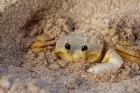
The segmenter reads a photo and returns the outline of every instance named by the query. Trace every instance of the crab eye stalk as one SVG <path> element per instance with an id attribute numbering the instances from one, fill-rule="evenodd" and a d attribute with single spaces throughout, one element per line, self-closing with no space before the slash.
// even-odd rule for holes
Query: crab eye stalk
<path id="1" fill-rule="evenodd" d="M 65 46 L 65 48 L 69 50 L 71 47 L 69 43 L 66 43 Z"/>
<path id="2" fill-rule="evenodd" d="M 85 51 L 89 48 L 85 45 L 81 47 L 83 48 L 80 50 Z"/>

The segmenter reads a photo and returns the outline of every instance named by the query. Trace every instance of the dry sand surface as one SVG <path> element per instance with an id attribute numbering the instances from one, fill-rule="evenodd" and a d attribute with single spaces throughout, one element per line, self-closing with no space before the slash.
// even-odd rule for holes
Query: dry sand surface
<path id="1" fill-rule="evenodd" d="M 63 35 L 69 33 L 83 33 L 88 35 L 91 37 L 96 35 L 105 40 L 109 45 L 113 45 L 116 41 L 123 40 L 127 40 L 135 43 L 137 45 L 133 48 L 139 50 L 140 52 L 140 0 L 78 0 L 18 0 L 15 4 L 10 5 L 10 8 L 6 9 L 1 13 L 0 18 L 0 73 L 1 77 L 0 82 L 0 93 L 140 93 L 140 66 L 137 64 L 126 60 L 122 67 L 118 71 L 107 74 L 95 76 L 95 75 L 87 73 L 86 70 L 93 65 L 85 62 L 70 63 L 59 59 L 55 57 L 53 53 L 57 39 Z M 45 38 L 47 42 L 54 42 L 54 44 L 50 44 L 42 53 L 36 54 L 31 51 L 31 46 L 39 35 Z M 48 41 L 50 38 L 54 38 L 52 40 Z"/>

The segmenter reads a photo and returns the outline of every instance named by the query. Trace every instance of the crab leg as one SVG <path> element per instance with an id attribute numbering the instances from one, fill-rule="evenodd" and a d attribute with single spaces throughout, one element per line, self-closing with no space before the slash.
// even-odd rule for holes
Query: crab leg
<path id="1" fill-rule="evenodd" d="M 125 59 L 131 61 L 129 62 L 134 62 L 140 64 L 140 57 L 138 57 L 126 54 L 122 52 L 119 52 L 118 50 L 118 54 L 119 54 Z"/>
<path id="2" fill-rule="evenodd" d="M 109 49 L 105 55 L 105 57 L 103 59 L 102 63 L 100 64 L 95 65 L 95 66 L 88 69 L 87 71 L 94 74 L 101 74 L 109 72 L 118 70 L 122 65 L 124 62 L 119 54 L 116 54 L 118 53 L 114 50 L 112 49 Z"/>
<path id="3" fill-rule="evenodd" d="M 135 46 L 134 45 L 128 42 L 123 42 L 123 45 L 121 42 L 120 44 L 116 44 L 116 46 L 115 47 L 119 55 L 123 57 L 121 58 L 128 60 L 126 61 L 134 62 L 140 64 L 140 50 L 136 48 L 137 49 L 133 49 L 131 48 Z M 118 43 L 119 43 L 119 42 L 118 41 Z"/>

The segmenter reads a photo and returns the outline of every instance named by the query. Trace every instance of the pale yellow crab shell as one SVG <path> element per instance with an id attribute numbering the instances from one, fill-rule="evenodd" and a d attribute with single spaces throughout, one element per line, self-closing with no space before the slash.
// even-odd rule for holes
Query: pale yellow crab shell
<path id="1" fill-rule="evenodd" d="M 85 35 L 81 34 L 73 34 L 69 35 L 65 35 L 58 39 L 58 41 L 56 43 L 55 52 L 53 52 L 57 55 L 56 56 L 67 61 L 71 61 L 73 62 L 77 61 L 75 62 L 82 60 L 88 60 L 90 62 L 96 62 L 100 60 L 101 58 L 102 53 L 104 48 L 104 44 L 103 41 L 98 40 L 94 38 L 91 39 L 89 38 Z M 71 47 L 69 50 L 65 48 L 65 44 L 68 43 L 69 43 Z M 82 51 L 82 46 L 86 46 L 85 45 L 89 48 L 85 51 Z"/>

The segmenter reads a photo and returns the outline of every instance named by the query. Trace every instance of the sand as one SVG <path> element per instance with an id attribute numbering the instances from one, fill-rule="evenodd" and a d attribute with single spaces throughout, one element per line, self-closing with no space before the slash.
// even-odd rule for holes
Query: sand
<path id="1" fill-rule="evenodd" d="M 31 46 L 37 37 L 41 36 L 45 38 L 47 43 L 50 38 L 53 38 L 53 42 L 56 42 L 59 37 L 64 34 L 71 33 L 83 33 L 88 35 L 91 37 L 97 35 L 101 38 L 113 45 L 116 41 L 121 40 L 128 40 L 138 45 L 135 48 L 139 49 L 140 36 L 139 25 L 140 25 L 139 20 L 140 16 L 139 5 L 139 0 L 131 1 L 122 0 L 106 1 L 102 0 L 98 1 L 94 0 L 70 0 L 72 1 L 64 0 L 35 0 L 31 1 L 25 0 L 20 0 L 8 10 L 0 17 L 0 69 L 1 79 L 2 83 L 0 83 L 1 88 L 0 89 L 4 93 L 8 91 L 11 93 L 107 93 L 140 93 L 140 68 L 138 64 L 128 61 L 126 61 L 123 65 L 118 71 L 103 75 L 99 76 L 94 75 L 86 72 L 87 68 L 88 68 L 94 65 L 84 62 L 71 63 L 59 59 L 55 57 L 53 53 L 54 51 L 55 45 L 49 45 L 46 50 L 38 54 L 32 53 Z"/>

